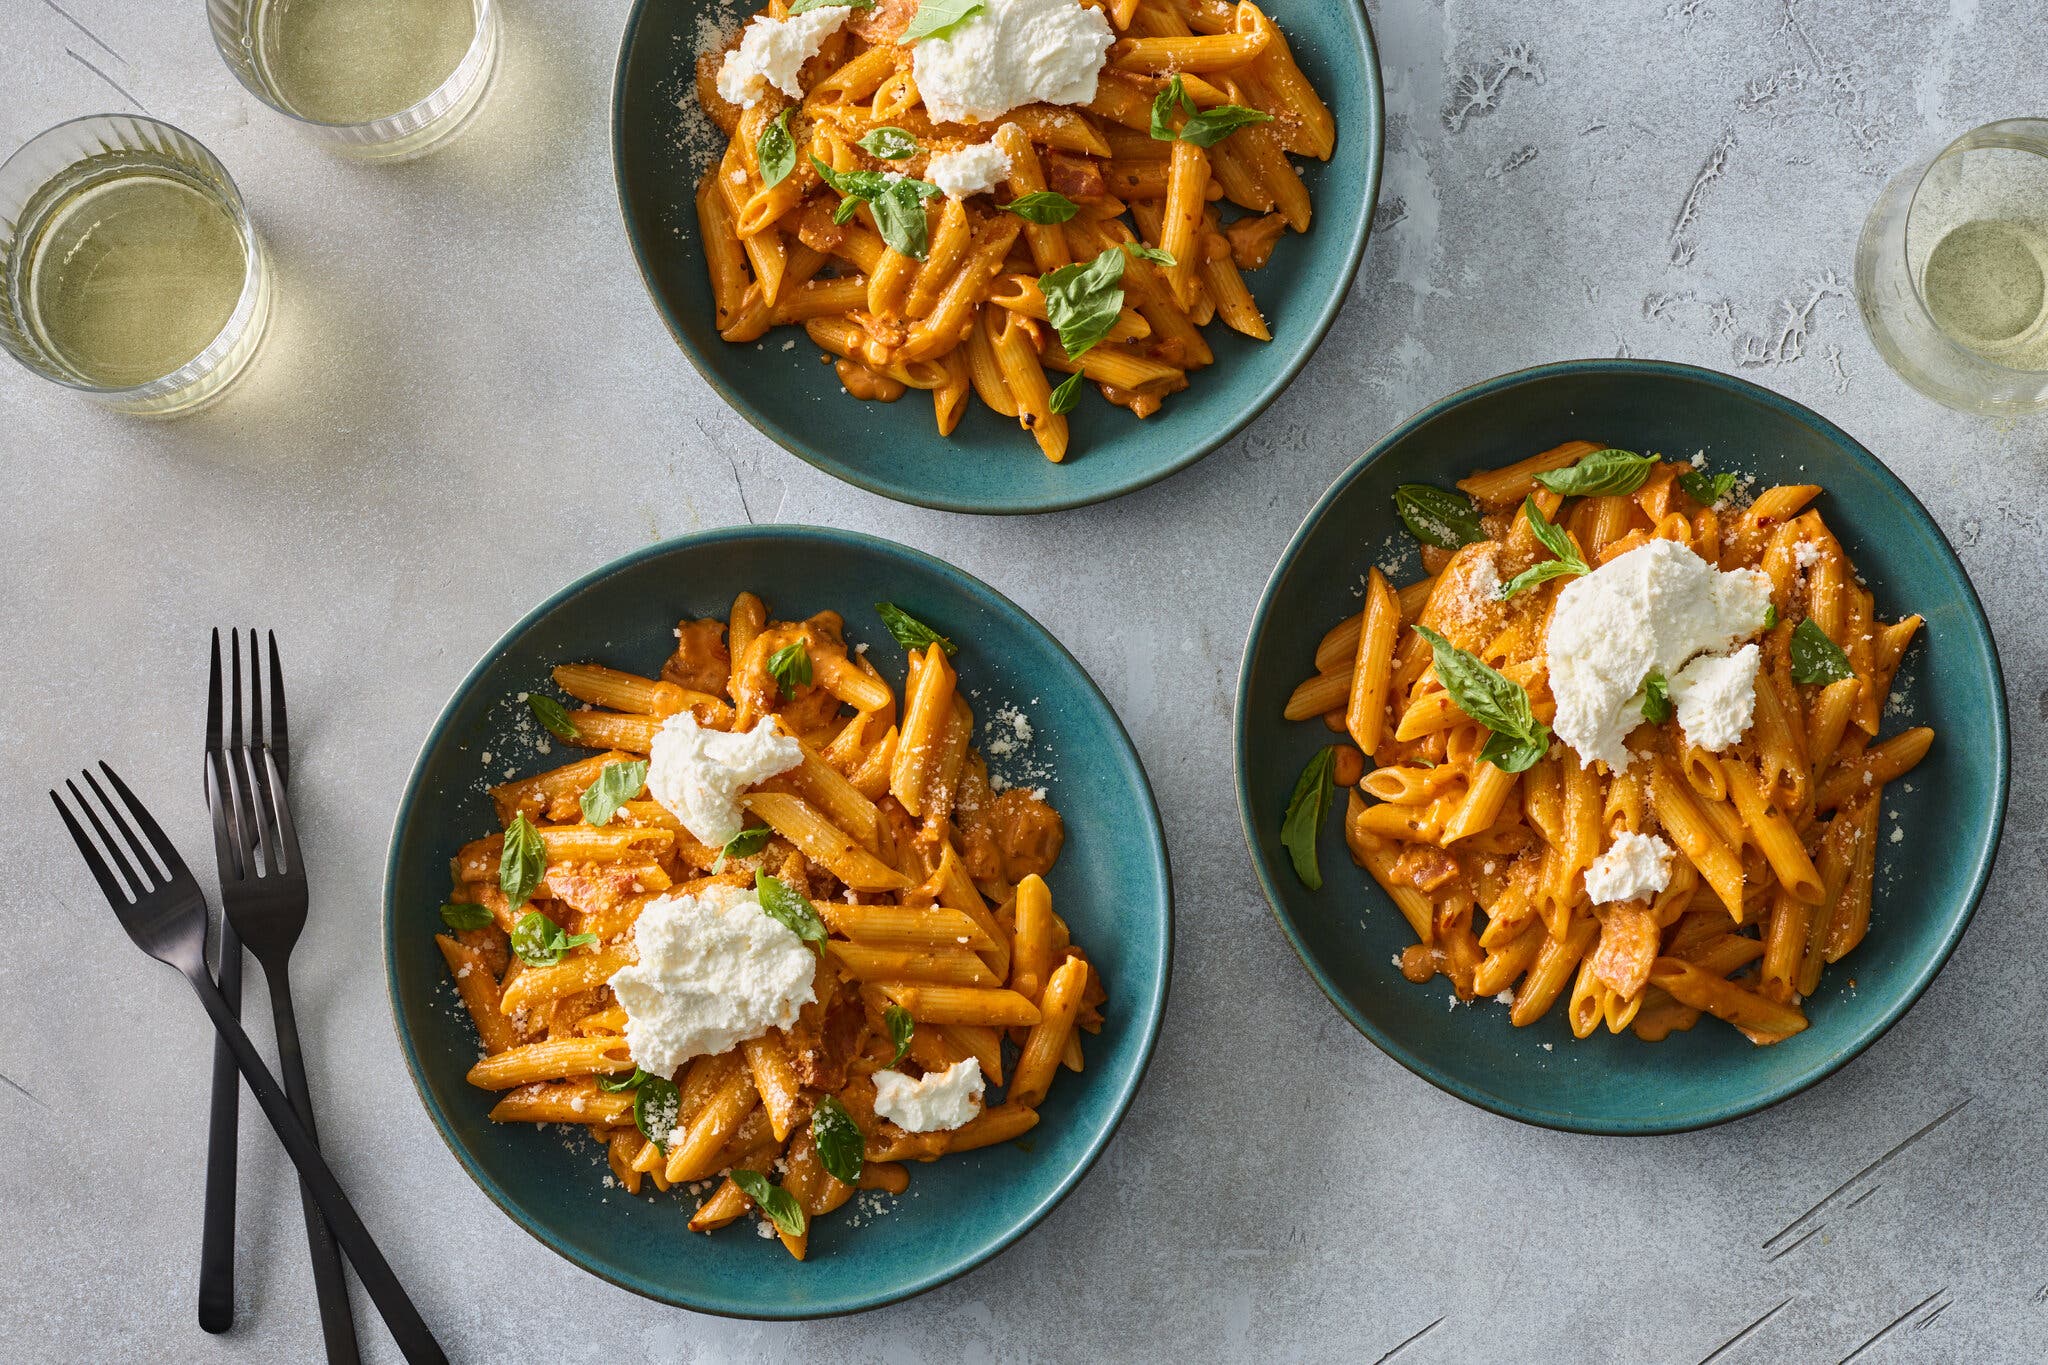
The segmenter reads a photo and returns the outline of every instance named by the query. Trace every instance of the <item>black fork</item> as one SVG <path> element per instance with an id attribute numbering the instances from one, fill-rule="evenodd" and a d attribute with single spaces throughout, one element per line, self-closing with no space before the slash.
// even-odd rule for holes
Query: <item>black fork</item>
<path id="1" fill-rule="evenodd" d="M 291 820 L 286 787 L 289 747 L 281 667 L 274 634 L 267 636 L 267 682 L 254 631 L 249 632 L 248 727 L 244 729 L 241 637 L 231 630 L 225 728 L 219 632 L 213 634 L 207 719 L 206 792 L 212 819 L 223 915 L 221 963 L 223 995 L 230 963 L 239 971 L 242 944 L 257 958 L 267 982 L 285 1088 L 306 1131 L 318 1137 L 289 981 L 289 957 L 305 925 L 309 900 L 308 885 Z M 323 1335 L 330 1365 L 349 1365 L 360 1357 L 340 1255 L 310 1193 L 302 1187 L 302 1201 Z M 213 1266 L 202 1248 L 202 1313 L 223 1288 L 232 1297 L 232 1198 L 229 1194 L 225 1285 L 210 1287 L 205 1275 Z M 227 1170 L 232 1187 L 233 1072 L 226 1073 L 229 1119 Z M 216 1116 L 222 1107 L 221 1075 L 217 1060 L 213 1101 Z M 270 701 L 268 728 L 265 724 L 265 692 Z"/>
<path id="2" fill-rule="evenodd" d="M 157 822 L 110 767 L 102 762 L 99 769 L 119 799 L 111 799 L 90 770 L 81 775 L 98 803 L 88 800 L 71 781 L 66 783 L 72 799 L 99 838 L 97 845 L 55 789 L 49 795 L 129 937 L 148 955 L 178 970 L 191 984 L 319 1208 L 347 1254 L 407 1361 L 444 1363 L 447 1358 L 372 1239 L 283 1092 L 226 1003 L 208 971 L 206 959 L 206 903 L 200 888 Z M 269 755 L 263 756 L 267 778 L 281 788 L 282 778 Z"/>

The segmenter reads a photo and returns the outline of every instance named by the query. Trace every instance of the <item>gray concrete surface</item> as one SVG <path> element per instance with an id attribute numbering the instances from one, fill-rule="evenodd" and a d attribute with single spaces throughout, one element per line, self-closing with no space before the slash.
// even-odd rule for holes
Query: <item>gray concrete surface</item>
<path id="1" fill-rule="evenodd" d="M 2048 1111 L 2040 947 L 2048 652 L 2040 627 L 2048 421 L 1999 428 L 1934 407 L 1882 367 L 1846 296 L 1857 225 L 1885 175 L 1972 124 L 2048 105 L 2038 0 L 1638 0 L 1620 5 L 1374 0 L 1391 123 L 1380 223 L 1349 305 L 1306 373 L 1243 438 L 1163 486 L 1076 514 L 1006 522 L 922 512 L 844 488 L 758 437 L 696 378 L 643 297 L 614 208 L 605 125 L 624 0 L 509 0 L 503 80 L 476 129 L 440 157 L 393 170 L 345 164 L 302 142 L 236 85 L 212 53 L 199 0 L 0 0 L 0 148 L 73 115 L 136 104 L 192 130 L 238 175 L 278 262 L 277 330 L 248 385 L 218 410 L 175 425 L 135 424 L 0 365 L 0 808 L 11 812 L 0 1021 L 0 1339 L 10 1360 L 298 1361 L 318 1352 L 297 1202 L 274 1144 L 251 1123 L 244 1146 L 242 1326 L 205 1339 L 191 1314 L 209 1039 L 182 984 L 125 945 L 47 814 L 41 788 L 89 755 L 112 754 L 147 793 L 192 788 L 206 628 L 267 622 L 289 633 L 300 790 L 321 903 L 300 952 L 301 1012 L 328 1151 L 424 1309 L 463 1358 L 734 1361 L 1193 1359 L 1695 1361 L 1743 1361 L 2033 1361 L 2048 1355 L 2048 1197 L 2037 1158 Z M 1022 1247 L 915 1303 L 851 1320 L 774 1327 L 716 1321 L 642 1302 L 559 1261 L 494 1211 L 445 1152 L 412 1094 L 388 1022 L 375 928 L 389 813 L 421 734 L 466 667 L 521 610 L 576 574 L 652 538 L 743 520 L 740 484 L 755 517 L 849 526 L 926 544 L 1019 600 L 1072 647 L 1121 708 L 1159 790 L 1182 895 L 1174 998 L 1152 1075 L 1107 1159 Z M 1436 1093 L 1360 1040 L 1318 994 L 1280 936 L 1248 872 L 1229 785 L 1228 719 L 1239 649 L 1258 590 L 1305 507 L 1376 433 L 1457 386 L 1536 361 L 1619 352 L 1735 370 L 1817 407 L 1883 455 L 1928 503 L 1974 576 L 2001 639 L 2015 725 L 2015 790 L 2005 851 L 1977 923 L 1925 1000 L 1868 1054 L 1810 1093 L 1722 1130 L 1658 1140 L 1599 1140 L 1528 1130 Z M 550 472 L 596 459 L 616 495 L 553 497 Z M 1775 1260 L 1761 1246 L 1840 1186 L 1813 1235 Z M 178 839 L 206 848 L 196 805 L 161 802 Z M 395 1357 L 359 1300 L 373 1357 Z"/>

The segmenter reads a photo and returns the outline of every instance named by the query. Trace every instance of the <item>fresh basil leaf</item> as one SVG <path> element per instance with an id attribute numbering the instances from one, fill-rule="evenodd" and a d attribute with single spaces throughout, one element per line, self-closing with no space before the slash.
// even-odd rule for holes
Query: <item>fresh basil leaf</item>
<path id="1" fill-rule="evenodd" d="M 1800 622 L 1791 634 L 1790 645 L 1791 674 L 1796 682 L 1804 684 L 1827 684 L 1855 677 L 1854 671 L 1844 651 L 1831 640 L 1809 616 Z"/>
<path id="2" fill-rule="evenodd" d="M 892 126 L 884 126 L 875 129 L 858 140 L 857 145 L 877 158 L 884 160 L 902 160 L 914 155 L 918 148 L 918 143 L 914 135 L 903 129 Z"/>
<path id="3" fill-rule="evenodd" d="M 812 1115 L 811 1126 L 812 1137 L 820 1162 L 833 1177 L 849 1185 L 859 1180 L 863 1167 L 865 1138 L 843 1105 L 835 1096 L 827 1095 L 820 1100 Z"/>
<path id="4" fill-rule="evenodd" d="M 945 655 L 951 656 L 957 653 L 958 648 L 955 643 L 890 602 L 875 603 L 874 609 L 891 635 L 906 651 L 921 652 L 934 643 L 938 644 Z"/>
<path id="5" fill-rule="evenodd" d="M 1730 472 L 1710 474 L 1696 470 L 1679 475 L 1678 481 L 1683 491 L 1704 507 L 1713 507 L 1729 496 L 1737 481 L 1737 474 Z"/>
<path id="6" fill-rule="evenodd" d="M 1645 720 L 1655 724 L 1661 724 L 1671 719 L 1674 709 L 1669 696 L 1668 683 L 1661 671 L 1652 670 L 1645 682 L 1641 712 Z"/>
<path id="7" fill-rule="evenodd" d="M 1619 495 L 1632 494 L 1640 488 L 1659 461 L 1653 456 L 1645 456 L 1613 448 L 1605 448 L 1588 454 L 1571 466 L 1558 470 L 1541 472 L 1533 476 L 1535 481 L 1550 491 L 1570 496 Z"/>
<path id="8" fill-rule="evenodd" d="M 1028 193 L 1001 207 L 1003 211 L 1015 214 L 1034 224 L 1044 225 L 1066 223 L 1079 212 L 1079 204 L 1064 195 L 1048 189 Z"/>
<path id="9" fill-rule="evenodd" d="M 810 685 L 813 679 L 813 666 L 804 641 L 797 640 L 775 652 L 768 661 L 768 670 L 776 680 L 781 697 L 786 700 L 793 698 L 798 687 Z"/>
<path id="10" fill-rule="evenodd" d="M 1179 138 L 1202 148 L 1210 148 L 1241 128 L 1273 120 L 1273 114 L 1233 104 L 1223 104 L 1200 111 L 1187 118 L 1179 131 Z"/>
<path id="11" fill-rule="evenodd" d="M 1101 340 L 1115 324 L 1125 300 L 1121 283 L 1127 256 L 1119 249 L 1109 246 L 1090 262 L 1065 265 L 1039 277 L 1039 286 L 1046 302 L 1047 318 L 1056 329 L 1063 351 L 1073 361 Z"/>
<path id="12" fill-rule="evenodd" d="M 1779 613 L 1774 603 L 1767 605 L 1763 627 L 1765 631 L 1775 630 L 1779 622 Z"/>
<path id="13" fill-rule="evenodd" d="M 1323 822 L 1334 800 L 1334 746 L 1326 746 L 1313 757 L 1298 779 L 1283 815 L 1281 839 L 1299 879 L 1312 891 L 1321 890 L 1322 882 L 1318 864 L 1317 842 Z"/>
<path id="14" fill-rule="evenodd" d="M 538 911 L 529 911 L 516 924 L 510 937 L 513 951 L 527 966 L 555 966 L 572 947 L 596 943 L 599 939 L 593 934 L 568 935 L 553 919 Z"/>
<path id="15" fill-rule="evenodd" d="M 763 127 L 757 139 L 756 150 L 758 167 L 765 187 L 771 187 L 782 181 L 793 171 L 796 164 L 796 144 L 788 126 L 790 107 L 784 107 L 773 120 Z"/>
<path id="16" fill-rule="evenodd" d="M 884 1009 L 884 1022 L 894 1047 L 894 1051 L 890 1064 L 893 1068 L 906 1055 L 913 1037 L 915 1022 L 909 1010 L 898 1004 L 891 1003 Z"/>
<path id="17" fill-rule="evenodd" d="M 1499 600 L 1507 600 L 1524 590 L 1554 578 L 1569 575 L 1584 576 L 1592 571 L 1567 532 L 1548 520 L 1531 496 L 1524 499 L 1524 512 L 1535 538 L 1556 557 L 1538 563 L 1516 575 L 1498 590 Z"/>
<path id="18" fill-rule="evenodd" d="M 1412 483 L 1397 486 L 1393 498 L 1396 510 L 1409 532 L 1425 544 L 1451 550 L 1486 539 L 1475 502 L 1462 491 L 1448 490 L 1429 484 Z"/>
<path id="19" fill-rule="evenodd" d="M 1049 401 L 1049 411 L 1054 414 L 1065 414 L 1078 406 L 1084 375 L 1077 369 L 1052 390 Z"/>
<path id="20" fill-rule="evenodd" d="M 907 44 L 926 38 L 946 39 L 952 36 L 955 29 L 967 20 L 984 11 L 983 0 L 919 0 L 918 8 L 905 31 L 898 40 L 898 44 Z"/>
<path id="21" fill-rule="evenodd" d="M 1482 751 L 1482 758 L 1507 772 L 1521 772 L 1542 757 L 1549 747 L 1550 731 L 1534 715 L 1526 690 L 1427 626 L 1413 627 L 1431 645 L 1436 675 L 1460 710 L 1504 741 L 1497 746 L 1492 739 Z"/>
<path id="22" fill-rule="evenodd" d="M 666 1157 L 668 1140 L 675 1128 L 680 1109 L 680 1096 L 677 1087 L 665 1077 L 648 1075 L 637 1085 L 633 1107 L 633 1115 L 636 1127 Z"/>
<path id="23" fill-rule="evenodd" d="M 1498 589 L 1497 600 L 1505 601 L 1525 590 L 1558 577 L 1583 574 L 1587 570 L 1561 560 L 1553 559 L 1538 562 L 1509 580 Z"/>
<path id="24" fill-rule="evenodd" d="M 875 6 L 877 0 L 793 0 L 786 13 L 791 17 L 818 9 L 830 7 L 843 7 L 860 10 L 872 10 Z"/>
<path id="25" fill-rule="evenodd" d="M 760 1209 L 781 1233 L 793 1237 L 803 1235 L 807 1228 L 807 1215 L 796 1199 L 784 1188 L 771 1182 L 759 1172 L 744 1168 L 734 1168 L 729 1173 L 731 1179 Z"/>
<path id="26" fill-rule="evenodd" d="M 546 848 L 535 826 L 520 812 L 505 832 L 499 871 L 500 886 L 514 910 L 526 902 L 542 880 L 546 865 Z"/>
<path id="27" fill-rule="evenodd" d="M 1151 107 L 1149 135 L 1155 140 L 1174 141 L 1179 134 L 1171 123 L 1172 114 L 1178 109 L 1188 117 L 1196 116 L 1198 109 L 1192 98 L 1186 92 L 1182 78 L 1177 72 L 1155 97 Z"/>
<path id="28" fill-rule="evenodd" d="M 774 832 L 772 828 L 766 825 L 742 829 L 725 842 L 711 868 L 712 875 L 721 873 L 728 858 L 751 856 L 760 852 Z"/>
<path id="29" fill-rule="evenodd" d="M 495 917 L 487 906 L 471 903 L 444 903 L 440 909 L 440 917 L 446 926 L 457 931 L 478 929 L 492 923 Z"/>
<path id="30" fill-rule="evenodd" d="M 531 692 L 526 696 L 529 707 L 536 719 L 555 737 L 567 741 L 573 741 L 579 738 L 579 734 L 568 712 L 561 703 L 550 697 Z"/>
<path id="31" fill-rule="evenodd" d="M 1126 241 L 1123 247 L 1133 255 L 1145 260 L 1167 267 L 1172 267 L 1177 263 L 1175 257 L 1170 253 L 1160 248 L 1139 241 Z"/>
<path id="32" fill-rule="evenodd" d="M 757 895 L 764 913 L 781 923 L 807 943 L 822 944 L 827 936 L 827 931 L 809 900 L 783 880 L 764 871 L 757 871 L 756 878 Z"/>
<path id="33" fill-rule="evenodd" d="M 616 1093 L 637 1088 L 645 1081 L 651 1078 L 650 1074 L 637 1067 L 628 1075 L 600 1075 L 596 1078 L 600 1090 L 609 1093 Z"/>
<path id="34" fill-rule="evenodd" d="M 926 259 L 929 248 L 929 222 L 922 200 L 926 197 L 915 188 L 924 183 L 907 179 L 891 182 L 887 189 L 870 200 L 879 232 L 886 244 L 903 255 L 919 260 Z"/>
<path id="35" fill-rule="evenodd" d="M 579 804 L 586 823 L 595 826 L 606 825 L 624 804 L 638 796 L 645 784 L 649 765 L 646 760 L 608 762 L 601 770 L 597 778 L 581 795 Z"/>

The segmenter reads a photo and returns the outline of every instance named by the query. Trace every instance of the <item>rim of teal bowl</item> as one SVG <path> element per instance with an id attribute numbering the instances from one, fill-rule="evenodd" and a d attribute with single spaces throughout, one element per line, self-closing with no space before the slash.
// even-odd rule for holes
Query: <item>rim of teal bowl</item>
<path id="1" fill-rule="evenodd" d="M 809 1320 L 848 1316 L 902 1302 L 952 1282 L 1000 1255 L 1044 1220 L 1094 1166 L 1120 1129 L 1153 1061 L 1170 993 L 1175 915 L 1170 853 L 1148 773 L 1118 713 L 1088 672 L 1056 636 L 1026 610 L 984 581 L 934 556 L 877 536 L 835 528 L 795 524 L 729 527 L 668 538 L 609 561 L 550 595 L 498 638 L 464 676 L 433 723 L 416 756 L 396 810 L 387 853 L 382 899 L 386 987 L 393 1025 L 413 1086 L 438 1135 L 470 1179 L 498 1209 L 543 1246 L 595 1277 L 656 1302 L 714 1316 L 755 1321 Z M 517 638 L 576 595 L 616 572 L 677 549 L 761 538 L 855 546 L 895 556 L 947 579 L 970 596 L 986 596 L 1021 617 L 1053 646 L 1109 719 L 1139 782 L 1147 827 L 1152 835 L 1164 928 L 1162 965 L 1151 1008 L 1140 1021 L 1139 1061 L 1102 1131 L 1052 1191 L 987 1247 L 920 1281 L 878 1289 L 845 1307 L 821 1312 L 743 1312 L 703 1305 L 648 1284 L 617 1276 L 564 1246 L 549 1229 L 514 1206 L 513 1196 L 474 1163 L 424 1082 L 423 1069 L 399 998 L 395 906 L 401 840 L 431 757 L 443 741 L 455 710 Z"/>
<path id="2" fill-rule="evenodd" d="M 1118 481 L 1092 494 L 995 507 L 925 494 L 861 474 L 821 451 L 813 452 L 771 430 L 762 416 L 727 384 L 691 342 L 667 302 L 654 285 L 646 246 L 629 199 L 622 162 L 625 75 L 645 9 L 654 0 L 635 0 L 628 15 L 613 75 L 611 145 L 615 190 L 624 227 L 644 289 L 679 349 L 720 398 L 760 433 L 806 463 L 835 478 L 885 498 L 940 511 L 988 515 L 1025 515 L 1075 509 L 1124 496 L 1186 469 L 1238 435 L 1288 388 L 1313 356 L 1346 303 L 1360 267 L 1377 206 L 1385 155 L 1384 86 L 1372 24 L 1361 0 L 1347 0 L 1342 9 L 1351 18 L 1366 73 L 1371 154 L 1362 213 L 1351 231 L 1339 280 L 1300 339 L 1296 354 L 1272 380 L 1246 403 L 1237 417 L 1199 440 L 1170 462 Z"/>
<path id="3" fill-rule="evenodd" d="M 1241 662 L 1234 708 L 1234 776 L 1241 830 L 1260 886 L 1285 937 L 1322 992 L 1353 1027 L 1404 1068 L 1444 1092 L 1480 1108 L 1536 1128 L 1607 1136 L 1655 1136 L 1701 1130 L 1743 1118 L 1797 1095 L 1826 1080 L 1882 1038 L 1922 996 L 1951 957 L 1977 911 L 2001 846 L 2010 788 L 2010 730 L 2003 675 L 1994 634 L 1971 579 L 1934 517 L 1905 483 L 1855 438 L 1805 405 L 1735 376 L 1677 362 L 1642 359 L 1584 359 L 1549 363 L 1503 374 L 1457 391 L 1415 413 L 1345 469 L 1310 509 L 1275 565 L 1254 612 Z M 1971 890 L 1950 931 L 1894 1006 L 1846 1047 L 1820 1061 L 1809 1074 L 1694 1118 L 1673 1122 L 1654 1120 L 1545 1120 L 1470 1085 L 1431 1060 L 1398 1045 L 1348 1002 L 1334 978 L 1313 958 L 1285 911 L 1275 874 L 1261 853 L 1246 769 L 1247 697 L 1264 630 L 1285 573 L 1334 501 L 1400 441 L 1449 410 L 1497 391 L 1562 375 L 1588 374 L 1681 376 L 1759 402 L 1809 426 L 1870 470 L 1915 512 L 1946 551 L 1964 587 L 1964 600 L 1988 642 L 1987 660 L 1994 697 L 1996 800 L 1989 841 L 1973 868 Z"/>

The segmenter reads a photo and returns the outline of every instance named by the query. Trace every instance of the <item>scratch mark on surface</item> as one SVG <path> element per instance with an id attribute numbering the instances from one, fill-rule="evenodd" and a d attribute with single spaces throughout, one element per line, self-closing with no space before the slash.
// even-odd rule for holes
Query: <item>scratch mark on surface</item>
<path id="1" fill-rule="evenodd" d="M 736 460 L 728 454 L 728 463 L 734 478 L 737 492 L 742 505 L 743 512 L 750 526 L 757 523 L 748 500 L 744 481 L 737 466 Z"/>
<path id="2" fill-rule="evenodd" d="M 1497 165 L 1488 168 L 1485 173 L 1485 179 L 1497 180 L 1538 158 L 1539 150 L 1532 144 L 1526 144 L 1516 152 Z"/>
<path id="3" fill-rule="evenodd" d="M 1399 1343 L 1375 1361 L 1373 1365 L 1385 1365 L 1408 1347 L 1425 1336 L 1444 1321 L 1446 1317 L 1440 1317 Z"/>
<path id="4" fill-rule="evenodd" d="M 127 101 L 140 111 L 146 114 L 150 111 L 120 84 L 90 60 L 74 50 L 67 47 L 65 53 L 122 96 Z"/>
<path id="5" fill-rule="evenodd" d="M 1755 367 L 1790 364 L 1802 358 L 1812 327 L 1814 314 L 1820 304 L 1827 299 L 1850 297 L 1848 286 L 1830 270 L 1805 282 L 1807 295 L 1803 302 L 1793 297 L 1780 298 L 1782 320 L 1777 333 L 1768 337 L 1751 336 L 1744 338 L 1736 356 L 1738 367 Z"/>
<path id="6" fill-rule="evenodd" d="M 1452 84 L 1452 102 L 1443 115 L 1444 126 L 1452 133 L 1461 132 L 1472 119 L 1485 116 L 1497 109 L 1504 88 L 1511 78 L 1522 77 L 1541 85 L 1546 78 L 1527 44 L 1516 43 L 1503 50 L 1493 61 L 1463 70 Z"/>
<path id="7" fill-rule="evenodd" d="M 1835 392 L 1839 393 L 1846 392 L 1849 385 L 1849 379 L 1841 363 L 1841 350 L 1839 345 L 1831 344 L 1823 354 L 1835 378 Z"/>
<path id="8" fill-rule="evenodd" d="M 1670 232 L 1671 250 L 1670 263 L 1683 267 L 1692 260 L 1697 250 L 1697 244 L 1692 235 L 1709 187 L 1725 175 L 1730 155 L 1737 144 L 1737 139 L 1732 129 L 1725 129 L 1699 170 L 1682 202 Z"/>
<path id="9" fill-rule="evenodd" d="M 122 56 L 82 22 L 53 0 L 42 0 L 46 7 L 64 19 L 101 49 L 116 60 L 128 65 L 127 61 Z"/>
<path id="10" fill-rule="evenodd" d="M 1965 1096 L 1838 1186 L 1761 1245 L 1761 1250 L 1770 1250 L 1852 1188 L 1858 1185 L 1927 1137 L 1951 1119 L 1971 1102 L 1972 1096 Z"/>
<path id="11" fill-rule="evenodd" d="M 1734 1334 L 1718 1346 L 1700 1361 L 1698 1365 L 1706 1365 L 1722 1356 L 1733 1347 L 1752 1334 L 1791 1303 L 1794 1297 L 1789 1296 Z"/>
<path id="12" fill-rule="evenodd" d="M 1841 1359 L 1836 1365 L 1846 1365 L 1882 1340 L 1902 1324 L 1947 1292 L 1943 1287 L 1915 1304 Z"/>
<path id="13" fill-rule="evenodd" d="M 47 1112 L 55 1112 L 50 1110 L 50 1106 L 33 1093 L 3 1073 L 0 1073 L 0 1082 L 4 1082 L 7 1086 Z"/>
<path id="14" fill-rule="evenodd" d="M 1925 1330 L 1955 1302 L 1951 1299 L 1936 1306 L 1916 1323 L 1916 1329 Z"/>
<path id="15" fill-rule="evenodd" d="M 1878 1182 L 1873 1184 L 1844 1207 L 1853 1209 L 1879 1191 L 1883 1187 Z"/>
<path id="16" fill-rule="evenodd" d="M 1824 1230 L 1827 1225 L 1824 1221 L 1816 1224 L 1798 1237 L 1770 1255 L 1768 1259 L 1774 1262 L 1789 1254 L 1807 1240 Z"/>

